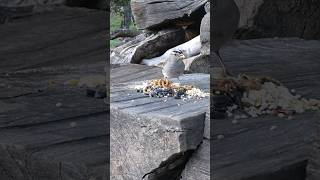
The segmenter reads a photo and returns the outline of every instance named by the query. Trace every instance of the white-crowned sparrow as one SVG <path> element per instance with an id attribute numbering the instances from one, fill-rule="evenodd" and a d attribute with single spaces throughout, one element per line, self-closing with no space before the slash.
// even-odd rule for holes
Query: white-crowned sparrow
<path id="1" fill-rule="evenodd" d="M 184 73 L 185 65 L 183 61 L 181 60 L 185 59 L 185 55 L 184 55 L 182 50 L 174 50 L 170 55 L 168 60 L 165 63 L 162 70 L 162 73 L 165 79 L 166 78 L 170 79 L 173 78 L 178 78 L 179 80 L 179 76 L 180 76 Z"/>

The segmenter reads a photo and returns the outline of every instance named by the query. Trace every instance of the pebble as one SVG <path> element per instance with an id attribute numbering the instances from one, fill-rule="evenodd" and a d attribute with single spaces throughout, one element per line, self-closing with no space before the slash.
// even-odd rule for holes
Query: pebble
<path id="1" fill-rule="evenodd" d="M 274 130 L 278 128 L 277 126 L 272 126 L 271 125 L 270 130 Z"/>
<path id="2" fill-rule="evenodd" d="M 62 106 L 62 103 L 58 102 L 57 104 L 56 102 L 56 107 L 58 107 L 58 108 Z"/>
<path id="3" fill-rule="evenodd" d="M 224 139 L 225 136 L 223 135 L 219 135 L 218 134 L 217 139 L 220 140 Z"/>
<path id="4" fill-rule="evenodd" d="M 237 124 L 238 122 L 239 121 L 235 119 L 233 120 L 232 121 L 233 124 Z"/>
<path id="5" fill-rule="evenodd" d="M 283 118 L 285 117 L 285 114 L 282 113 L 278 113 L 278 117 Z"/>
<path id="6" fill-rule="evenodd" d="M 76 127 L 77 125 L 77 123 L 75 122 L 71 122 L 70 125 L 72 128 Z"/>

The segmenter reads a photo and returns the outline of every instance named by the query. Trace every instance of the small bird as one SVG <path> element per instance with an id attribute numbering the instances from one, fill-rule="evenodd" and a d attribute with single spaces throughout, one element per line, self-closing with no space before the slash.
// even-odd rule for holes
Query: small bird
<path id="1" fill-rule="evenodd" d="M 182 50 L 173 50 L 169 57 L 169 58 L 165 63 L 162 70 L 162 75 L 163 73 L 164 78 L 169 79 L 174 78 L 178 78 L 178 79 L 180 82 L 179 77 L 180 76 L 184 73 L 185 65 L 183 61 L 181 60 L 185 59 L 185 55 L 184 55 Z"/>
<path id="2" fill-rule="evenodd" d="M 219 62 L 222 67 L 223 72 L 225 76 L 229 74 L 219 52 L 221 48 L 226 42 L 230 40 L 237 29 L 239 24 L 240 18 L 240 12 L 238 7 L 234 0 L 214 0 L 215 4 L 212 6 L 214 7 L 213 14 L 212 18 L 213 28 L 211 31 L 211 35 L 213 44 L 212 44 L 214 52 L 215 52 L 219 59 Z"/>

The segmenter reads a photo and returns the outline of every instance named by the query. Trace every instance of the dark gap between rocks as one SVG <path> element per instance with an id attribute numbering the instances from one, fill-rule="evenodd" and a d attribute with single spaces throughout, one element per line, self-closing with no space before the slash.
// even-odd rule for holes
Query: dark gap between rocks
<path id="1" fill-rule="evenodd" d="M 66 3 L 67 6 L 74 7 L 83 7 L 91 9 L 107 9 L 107 5 L 108 1 L 104 0 L 67 0 Z"/>
<path id="2" fill-rule="evenodd" d="M 258 175 L 253 177 L 247 178 L 241 180 L 305 180 L 306 178 L 306 169 L 308 162 L 308 160 L 304 160 L 306 161 L 299 162 L 288 166 L 281 169 L 281 170 L 271 173 Z"/>
<path id="3" fill-rule="evenodd" d="M 188 151 L 176 154 L 175 154 L 170 157 L 165 161 L 161 163 L 159 167 L 146 174 L 141 178 L 144 180 L 179 180 L 184 169 L 188 161 L 191 157 L 195 150 L 188 150 Z"/>

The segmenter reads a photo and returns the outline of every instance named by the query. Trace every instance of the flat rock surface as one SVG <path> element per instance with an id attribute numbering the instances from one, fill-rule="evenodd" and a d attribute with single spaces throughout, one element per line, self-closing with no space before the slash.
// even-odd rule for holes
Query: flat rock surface
<path id="1" fill-rule="evenodd" d="M 317 125 L 317 129 L 316 140 L 314 144 L 312 149 L 312 153 L 308 164 L 307 171 L 307 180 L 316 180 L 320 178 L 320 121 L 318 118 Z"/>
<path id="2" fill-rule="evenodd" d="M 135 84 L 141 84 L 142 80 L 162 78 L 161 69 L 154 67 L 150 67 L 139 65 L 126 65 L 111 70 L 111 94 L 110 98 L 111 118 L 110 128 L 111 138 L 111 166 L 112 178 L 117 179 L 140 179 L 146 174 L 158 168 L 162 162 L 165 162 L 176 155 L 187 151 L 196 149 L 202 139 L 204 126 L 205 112 L 209 104 L 209 98 L 186 100 L 170 98 L 152 98 L 137 92 L 132 86 Z M 209 84 L 209 76 L 202 74 L 188 74 L 181 78 L 181 84 L 185 83 L 199 87 L 208 90 Z"/>
<path id="3" fill-rule="evenodd" d="M 29 17 L 16 20 L 12 23 L 5 24 L 0 26 L 0 73 L 36 68 L 39 68 L 57 65 L 59 66 L 77 64 L 91 64 L 104 59 L 106 55 L 105 51 L 106 45 L 105 41 L 101 40 L 106 38 L 107 28 L 105 21 L 107 16 L 105 11 L 92 10 L 80 8 L 72 8 L 62 7 L 51 11 L 34 15 Z"/>
<path id="4" fill-rule="evenodd" d="M 291 174 L 292 179 L 301 177 L 301 172 L 294 167 L 303 168 L 305 162 L 310 156 L 316 132 L 316 122 L 320 117 L 319 112 L 309 112 L 303 114 L 297 115 L 291 120 L 270 116 L 266 116 L 255 118 L 242 119 L 234 123 L 232 119 L 213 120 L 210 134 L 209 128 L 210 126 L 206 126 L 205 133 L 205 141 L 189 161 L 183 174 L 183 179 L 195 179 L 203 176 L 203 179 L 209 179 L 209 163 L 208 159 L 211 153 L 211 175 L 214 179 L 225 180 L 235 180 L 251 178 L 259 180 L 279 178 L 281 174 Z M 244 73 L 252 75 L 266 75 L 281 81 L 288 87 L 296 90 L 298 94 L 308 98 L 320 98 L 320 74 L 319 70 L 320 66 L 320 41 L 307 41 L 294 38 L 289 39 L 267 39 L 236 41 L 223 49 L 221 53 L 224 60 L 231 73 L 235 74 Z M 210 145 L 208 142 L 210 138 Z"/>
<path id="5" fill-rule="evenodd" d="M 109 143 L 108 122 L 109 112 L 108 107 L 102 99 L 86 97 L 86 88 L 79 88 L 76 83 L 89 77 L 105 77 L 104 67 L 105 63 L 105 42 L 103 35 L 107 31 L 104 23 L 106 16 L 104 12 L 81 9 L 63 8 L 52 12 L 33 16 L 0 26 L 1 37 L 0 48 L 0 156 L 0 179 L 24 180 L 29 179 L 38 179 L 55 180 L 59 179 L 82 180 L 94 179 L 99 180 L 107 180 L 109 176 L 107 169 L 109 159 L 108 155 Z M 105 80 L 100 83 L 105 84 Z"/>

